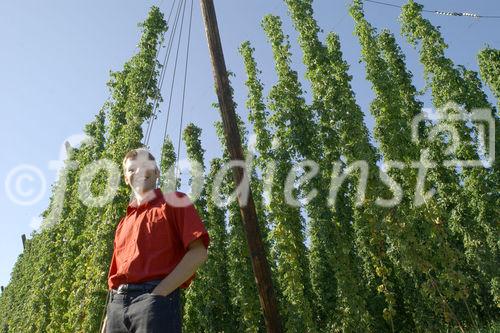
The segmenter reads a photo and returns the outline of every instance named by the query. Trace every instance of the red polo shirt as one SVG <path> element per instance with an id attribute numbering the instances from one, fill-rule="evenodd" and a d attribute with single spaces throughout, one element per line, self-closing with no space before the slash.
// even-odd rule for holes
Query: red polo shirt
<path id="1" fill-rule="evenodd" d="M 154 198 L 138 206 L 134 205 L 135 200 L 128 205 L 126 214 L 120 221 L 115 232 L 114 249 L 108 276 L 108 289 L 116 289 L 120 284 L 129 283 L 137 283 L 164 278 L 173 270 L 187 252 L 190 242 L 200 238 L 207 249 L 210 241 L 208 233 L 195 208 L 191 202 L 185 207 L 177 207 L 169 204 L 161 190 L 158 188 L 153 190 Z M 177 191 L 166 194 L 169 196 L 174 195 L 185 200 L 189 200 L 186 194 Z M 195 273 L 179 287 L 187 288 L 196 275 Z"/>

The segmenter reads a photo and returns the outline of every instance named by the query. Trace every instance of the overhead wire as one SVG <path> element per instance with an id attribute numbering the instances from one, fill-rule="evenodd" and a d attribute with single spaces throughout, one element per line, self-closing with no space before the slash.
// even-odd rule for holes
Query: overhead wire
<path id="1" fill-rule="evenodd" d="M 157 61 L 161 48 L 162 48 L 165 37 L 165 35 L 167 31 L 165 31 L 162 36 L 161 42 L 159 44 L 155 57 L 155 61 Z M 148 80 L 148 82 L 146 86 L 146 93 L 149 88 L 154 72 L 156 68 L 156 62 L 155 64 L 151 70 L 150 76 Z M 150 116 L 147 120 L 147 127 L 146 134 L 145 138 L 146 138 L 151 129 L 152 125 L 152 121 L 153 117 Z M 172 12 L 174 7 L 177 0 L 174 0 L 170 9 L 168 18 L 167 19 L 167 27 L 169 27 L 169 24 Z M 153 106 L 153 110 L 152 114 L 154 114 L 157 106 L 159 96 L 155 96 L 154 100 L 152 101 L 154 102 Z M 159 5 L 158 7 L 161 7 L 162 0 Z M 163 63 L 164 67 L 165 63 Z"/>
<path id="2" fill-rule="evenodd" d="M 458 12 L 450 11 L 432 10 L 422 9 L 423 12 L 431 13 L 439 15 L 449 16 L 462 17 L 480 18 L 491 19 L 500 19 L 500 15 L 480 15 L 468 12 Z M 372 0 L 364 0 L 364 1 L 376 4 L 392 7 L 398 8 L 402 8 L 402 6 L 397 4 L 387 3 L 382 1 Z"/>
<path id="3" fill-rule="evenodd" d="M 178 136 L 178 140 L 176 166 L 174 170 L 178 170 L 178 163 L 180 151 L 181 139 L 181 135 L 183 122 L 184 110 L 185 94 L 186 90 L 187 74 L 189 55 L 190 48 L 191 30 L 192 26 L 193 6 L 193 0 L 191 0 L 190 18 L 189 25 L 187 44 L 186 50 L 186 54 L 184 74 L 183 93 L 182 97 L 181 112 L 180 122 Z"/>
<path id="4" fill-rule="evenodd" d="M 179 18 L 181 18 L 179 34 L 178 35 L 177 46 L 173 68 L 173 73 L 171 77 L 171 81 L 163 137 L 163 144 L 167 137 L 169 123 L 172 106 L 173 93 L 177 71 L 177 65 L 179 60 L 179 56 L 181 44 L 181 39 L 183 35 L 184 24 L 184 20 L 186 12 L 186 0 L 181 0 L 177 9 L 173 30 L 169 40 L 167 49 L 163 63 L 158 86 L 158 91 L 161 91 L 164 83 L 166 71 L 171 54 L 174 37 L 177 31 Z M 177 142 L 177 149 L 174 168 L 177 177 L 179 170 L 179 160 L 182 132 L 185 105 L 185 101 L 187 80 L 187 75 L 189 60 L 190 46 L 192 25 L 193 11 L 194 4 L 192 0 L 190 7 L 190 14 L 185 60 L 184 73 L 180 114 L 180 118 Z M 158 95 L 154 102 L 154 106 L 153 111 L 148 122 L 148 126 L 145 137 L 145 144 L 147 145 L 150 140 L 154 121 L 157 117 L 158 97 Z M 182 6 L 182 15 L 180 14 L 181 10 Z"/>
<path id="5" fill-rule="evenodd" d="M 165 141 L 167 134 L 167 130 L 169 122 L 172 104 L 173 93 L 177 71 L 177 65 L 179 56 L 180 46 L 180 42 L 182 34 L 184 23 L 185 9 L 186 1 L 183 1 L 183 11 L 181 25 L 180 33 L 179 33 L 176 53 L 171 83 L 170 85 L 169 98 L 169 102 L 168 102 L 166 118 L 163 138 L 163 142 Z"/>
<path id="6" fill-rule="evenodd" d="M 177 30 L 180 13 L 180 9 L 183 3 L 183 0 L 181 0 L 177 9 L 173 25 L 172 33 L 170 35 L 166 50 L 164 59 L 162 63 L 162 66 L 160 74 L 160 78 L 158 82 L 158 92 L 160 92 L 163 85 L 165 74 L 166 68 L 167 68 L 174 37 Z M 157 116 L 157 109 L 159 105 L 159 99 L 160 97 L 158 93 L 154 100 L 153 110 L 148 120 L 148 126 L 146 132 L 144 145 L 148 145 L 150 137 L 154 121 Z M 171 9 L 171 13 L 174 6 L 177 0 L 174 0 Z M 170 21 L 170 14 L 169 19 Z"/>

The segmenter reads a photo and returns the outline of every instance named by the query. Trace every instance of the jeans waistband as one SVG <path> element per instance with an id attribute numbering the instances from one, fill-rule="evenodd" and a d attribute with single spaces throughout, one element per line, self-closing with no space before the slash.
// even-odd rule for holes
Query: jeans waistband
<path id="1" fill-rule="evenodd" d="M 124 294 L 128 292 L 135 291 L 150 291 L 154 289 L 163 279 L 158 279 L 160 280 L 153 280 L 140 283 L 136 283 L 124 284 L 119 285 L 117 289 L 112 289 L 112 293 Z"/>

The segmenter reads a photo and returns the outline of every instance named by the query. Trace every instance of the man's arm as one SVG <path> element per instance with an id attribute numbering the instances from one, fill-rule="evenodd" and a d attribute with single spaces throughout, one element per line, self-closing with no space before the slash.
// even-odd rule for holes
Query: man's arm
<path id="1" fill-rule="evenodd" d="M 165 277 L 155 288 L 152 292 L 152 294 L 158 294 L 164 296 L 168 295 L 195 273 L 199 266 L 205 262 L 208 258 L 208 253 L 201 239 L 197 239 L 189 243 L 188 250 L 182 259 L 172 272 Z"/>

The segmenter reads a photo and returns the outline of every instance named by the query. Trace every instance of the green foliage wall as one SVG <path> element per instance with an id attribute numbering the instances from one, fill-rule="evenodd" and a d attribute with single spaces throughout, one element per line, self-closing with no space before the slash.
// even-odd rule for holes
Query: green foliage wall
<path id="1" fill-rule="evenodd" d="M 422 112 L 422 103 L 394 34 L 386 30 L 378 31 L 365 19 L 362 0 L 354 0 L 349 9 L 361 48 L 361 57 L 375 96 L 369 108 L 375 120 L 373 135 L 379 146 L 375 148 L 352 89 L 348 65 L 343 56 L 339 36 L 330 31 L 321 42 L 311 0 L 284 0 L 295 29 L 313 99 L 309 105 L 291 58 L 291 42 L 282 28 L 282 18 L 268 14 L 260 24 L 271 48 L 277 80 L 266 95 L 251 42 L 245 40 L 239 48 L 246 74 L 248 121 L 257 138 L 254 147 L 249 145 L 247 127 L 238 115 L 245 154 L 252 157 L 250 182 L 285 332 L 462 332 L 499 320 L 500 288 L 498 158 L 487 168 L 458 168 L 444 165 L 448 144 L 442 132 L 430 141 L 412 141 L 412 120 Z M 122 182 L 114 199 L 105 205 L 86 205 L 90 197 L 105 193 L 111 175 L 104 171 L 88 176 L 88 166 L 103 160 L 120 164 L 125 151 L 140 146 L 143 135 L 141 127 L 153 112 L 152 100 L 162 100 L 157 87 L 158 73 L 157 48 L 167 27 L 162 14 L 155 6 L 140 26 L 143 32 L 138 51 L 119 72 L 113 72 L 109 82 L 110 98 L 84 131 L 91 139 L 70 150 L 59 180 L 53 186 L 48 208 L 43 213 L 43 229 L 33 232 L 11 273 L 11 280 L 0 297 L 0 328 L 5 332 L 98 332 L 105 305 L 109 265 L 115 228 L 132 194 Z M 236 188 L 230 173 L 225 176 L 219 196 L 212 196 L 218 174 L 229 159 L 227 151 L 206 163 L 200 128 L 189 123 L 183 136 L 189 159 L 199 164 L 202 177 L 189 176 L 189 185 L 202 191 L 195 204 L 211 236 L 208 261 L 200 268 L 194 281 L 182 295 L 184 332 L 265 332 L 264 324 L 239 208 L 234 198 L 224 207 L 218 201 L 228 199 Z M 487 48 L 478 54 L 480 74 L 456 64 L 446 56 L 446 44 L 438 28 L 422 17 L 422 6 L 411 0 L 403 8 L 401 16 L 402 33 L 418 51 L 435 107 L 445 114 L 456 113 L 458 109 L 488 108 L 497 128 L 494 139 L 498 153 L 499 115 L 486 96 L 481 77 L 498 99 L 500 95 L 500 51 Z M 180 180 L 168 181 L 177 159 L 172 141 L 167 137 L 162 146 L 160 187 L 165 191 L 179 189 Z M 457 128 L 461 142 L 452 157 L 471 160 L 480 156 L 476 128 L 463 125 Z M 303 173 L 314 168 L 308 161 L 315 161 L 320 171 L 306 182 L 295 184 L 289 194 L 299 204 L 290 206 L 285 189 L 290 169 L 300 163 Z M 336 175 L 350 170 L 357 165 L 339 186 L 335 204 L 330 203 L 331 187 Z M 423 121 L 416 127 L 420 137 L 429 136 L 439 124 Z M 434 195 L 420 203 L 412 198 L 415 192 L 435 189 Z M 358 198 L 357 185 L 365 175 L 368 182 L 364 197 Z M 90 193 L 81 196 L 80 182 L 90 182 Z M 214 124 L 221 143 L 225 141 L 220 122 Z M 380 174 L 380 163 L 398 162 Z M 423 171 L 426 177 L 422 186 L 417 180 Z M 437 165 L 431 168 L 421 167 L 430 160 Z M 392 198 L 401 200 L 391 205 Z"/>

